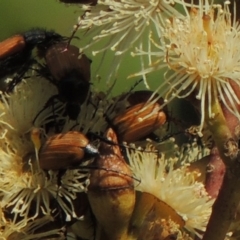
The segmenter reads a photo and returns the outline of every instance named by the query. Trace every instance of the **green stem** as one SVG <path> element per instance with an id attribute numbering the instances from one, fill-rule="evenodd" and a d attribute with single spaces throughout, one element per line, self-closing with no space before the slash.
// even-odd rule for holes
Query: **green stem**
<path id="1" fill-rule="evenodd" d="M 240 177 L 240 168 L 238 171 L 239 176 L 231 173 L 230 168 L 226 173 L 223 180 L 222 187 L 216 200 L 213 206 L 212 213 L 208 224 L 207 229 L 204 235 L 203 240 L 224 240 L 227 232 L 231 223 L 234 219 L 234 218 L 238 204 L 239 204 L 240 196 L 239 186 L 240 182 L 239 175 Z"/>
<path id="2" fill-rule="evenodd" d="M 239 189 L 240 179 L 240 163 L 238 154 L 238 149 L 236 141 L 235 141 L 231 132 L 228 127 L 226 120 L 223 114 L 222 109 L 217 99 L 216 98 L 212 105 L 212 109 L 215 114 L 215 118 L 207 118 L 207 123 L 209 128 L 212 133 L 213 138 L 218 149 L 221 157 L 226 166 L 226 171 L 222 185 L 217 198 L 213 206 L 212 213 L 206 231 L 204 235 L 203 240 L 224 240 L 227 232 L 231 223 L 234 218 L 238 204 L 240 200 L 240 193 Z"/>
<path id="3" fill-rule="evenodd" d="M 226 155 L 226 147 L 225 147 L 228 141 L 228 140 L 233 139 L 233 135 L 228 127 L 226 120 L 223 114 L 222 109 L 218 101 L 219 100 L 215 100 L 212 105 L 212 110 L 215 114 L 214 118 L 210 118 L 206 112 L 206 119 L 208 128 L 211 132 L 215 143 L 218 149 L 220 155 L 222 159 L 226 166 L 227 166 L 231 165 L 232 161 L 230 157 Z"/>

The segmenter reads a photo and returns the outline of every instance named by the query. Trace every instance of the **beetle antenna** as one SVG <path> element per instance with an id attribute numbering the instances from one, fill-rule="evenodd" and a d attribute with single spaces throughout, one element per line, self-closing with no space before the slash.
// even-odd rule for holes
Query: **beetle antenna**
<path id="1" fill-rule="evenodd" d="M 76 167 L 71 167 L 67 169 L 76 169 L 81 168 L 79 169 L 95 170 L 104 170 L 108 172 L 111 172 L 116 173 L 120 175 L 132 178 L 134 180 L 140 184 L 141 182 L 141 180 L 136 177 L 130 175 L 123 172 L 120 172 L 120 171 L 107 168 L 96 166 L 98 167 L 94 166 L 80 166 Z"/>
<path id="2" fill-rule="evenodd" d="M 51 96 L 45 104 L 43 108 L 39 111 L 33 120 L 33 126 L 34 126 L 36 121 L 41 114 L 42 113 L 51 105 L 52 106 L 53 116 L 52 114 L 53 120 L 53 121 L 55 124 L 55 130 L 57 133 L 61 131 L 60 130 L 57 122 L 56 116 L 57 116 L 55 109 L 56 111 L 55 107 L 55 103 L 54 100 L 58 98 L 58 94 Z"/>
<path id="3" fill-rule="evenodd" d="M 122 147 L 120 148 L 126 148 L 130 150 L 140 151 L 141 152 L 154 153 L 158 153 L 158 150 L 154 151 L 143 150 L 143 149 L 127 146 L 126 144 L 120 144 L 101 136 L 95 133 L 91 132 L 89 132 L 88 135 L 90 135 L 90 139 L 91 137 L 92 136 L 110 145 Z"/>
<path id="4" fill-rule="evenodd" d="M 85 16 L 87 11 L 86 10 L 83 14 L 83 15 L 80 16 L 80 19 L 77 24 L 74 25 L 74 28 L 72 32 L 71 36 L 70 36 L 66 46 L 66 49 L 68 49 L 71 42 L 73 38 L 75 38 L 79 39 L 79 37 L 75 37 L 75 35 L 78 29 L 80 28 L 81 24 L 81 20 L 84 19 Z M 88 30 L 87 30 L 85 34 L 86 34 Z"/>
<path id="5" fill-rule="evenodd" d="M 31 58 L 32 59 L 30 59 L 24 63 L 18 71 L 16 75 L 13 78 L 9 84 L 6 91 L 7 93 L 11 93 L 16 85 L 20 83 L 24 77 L 25 73 L 29 70 L 29 66 L 31 66 L 37 62 L 36 60 Z"/>

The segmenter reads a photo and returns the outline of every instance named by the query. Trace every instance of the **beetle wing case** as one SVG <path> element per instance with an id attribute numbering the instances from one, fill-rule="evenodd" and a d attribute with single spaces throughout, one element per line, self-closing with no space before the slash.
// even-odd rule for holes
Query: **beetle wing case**
<path id="1" fill-rule="evenodd" d="M 16 35 L 12 37 L 5 40 L 1 42 L 0 43 L 0 60 L 1 60 L 9 56 L 17 53 L 23 50 L 25 46 L 25 41 L 22 35 Z"/>
<path id="2" fill-rule="evenodd" d="M 51 73 L 58 88 L 59 92 L 59 96 L 62 101 L 66 101 L 72 103 L 83 103 L 87 96 L 89 90 L 90 84 L 90 67 L 91 61 L 83 54 L 79 54 L 79 50 L 76 46 L 70 45 L 67 49 L 66 43 L 59 43 L 52 46 L 46 51 L 45 58 L 48 67 Z"/>
<path id="3" fill-rule="evenodd" d="M 79 52 L 79 48 L 70 44 L 67 49 L 67 47 L 66 43 L 59 43 L 50 47 L 46 52 L 45 57 L 47 65 L 52 75 L 55 79 L 59 81 L 60 80 L 66 75 L 70 72 L 74 70 L 78 72 L 80 74 L 78 75 L 83 75 L 84 80 L 88 82 L 90 81 L 90 71 L 86 71 L 91 68 L 90 67 L 90 61 L 84 54 L 80 54 Z"/>
<path id="4" fill-rule="evenodd" d="M 113 125 L 117 127 L 117 131 L 119 135 L 121 141 L 132 142 L 139 140 L 154 131 L 166 122 L 166 115 L 162 110 L 160 105 L 156 102 L 157 103 L 150 103 L 146 105 L 145 103 L 140 103 L 130 107 L 123 112 L 123 113 L 118 115 L 113 121 Z"/>
<path id="5" fill-rule="evenodd" d="M 57 134 L 49 138 L 40 150 L 39 159 L 40 168 L 48 170 L 52 169 L 53 170 L 66 169 L 70 166 L 82 163 L 80 162 L 84 160 L 85 151 L 85 147 L 88 145 L 89 141 L 84 135 L 78 132 L 74 131 L 62 134 Z"/>

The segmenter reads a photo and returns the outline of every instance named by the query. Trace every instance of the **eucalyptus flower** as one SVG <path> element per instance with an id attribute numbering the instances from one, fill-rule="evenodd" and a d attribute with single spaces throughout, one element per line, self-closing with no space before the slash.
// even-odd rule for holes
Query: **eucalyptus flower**
<path id="1" fill-rule="evenodd" d="M 57 227 L 53 225 L 53 221 L 54 219 L 49 215 L 33 220 L 32 218 L 26 219 L 25 218 L 19 221 L 15 221 L 7 220 L 2 211 L 1 213 L 0 226 L 1 226 L 0 233 L 0 238 L 3 240 L 33 240 L 47 238 L 49 239 L 54 236 L 58 238 L 55 239 L 61 240 L 65 239 L 64 233 L 64 229 L 57 228 Z M 50 222 L 51 226 L 52 227 L 47 226 Z"/>
<path id="2" fill-rule="evenodd" d="M 181 5 L 185 8 L 188 4 L 181 0 L 173 0 L 169 1 L 161 0 L 152 0 L 148 1 L 142 0 L 99 0 L 97 5 L 93 6 L 89 5 L 83 5 L 82 9 L 86 12 L 79 18 L 78 23 L 79 29 L 85 31 L 84 38 L 88 38 L 91 39 L 90 43 L 84 46 L 82 50 L 89 49 L 92 51 L 93 55 L 110 50 L 114 52 L 114 58 L 110 67 L 111 69 L 109 75 L 111 76 L 118 71 L 123 55 L 134 46 L 138 46 L 142 44 L 146 45 L 150 50 L 152 46 L 151 41 L 146 40 L 150 31 L 153 31 L 157 38 L 161 38 L 162 34 L 161 26 L 165 24 L 166 17 L 171 17 L 176 16 L 181 17 L 181 13 L 175 9 L 175 5 Z"/>
<path id="3" fill-rule="evenodd" d="M 186 165 L 179 168 L 175 169 L 175 164 L 181 160 L 177 158 L 165 158 L 163 153 L 160 157 L 157 153 L 151 152 L 154 148 L 150 146 L 147 146 L 146 151 L 128 151 L 128 155 L 131 168 L 137 178 L 141 179 L 141 183 L 137 184 L 136 190 L 141 192 L 150 194 L 161 201 L 166 205 L 171 207 L 181 218 L 184 222 L 184 228 L 190 232 L 197 235 L 201 232 L 205 230 L 210 215 L 213 202 L 207 194 L 203 184 L 195 180 L 196 176 L 194 172 L 189 172 Z"/>
<path id="4" fill-rule="evenodd" d="M 51 96 L 57 94 L 57 90 L 55 86 L 45 79 L 36 77 L 32 77 L 19 84 L 15 87 L 13 92 L 8 95 L 4 94 L 0 95 L 4 103 L 1 105 L 2 113 L 0 119 L 0 126 L 12 132 L 22 135 L 30 131 L 32 127 L 34 118 L 37 114 L 44 106 L 48 100 Z"/>
<path id="5" fill-rule="evenodd" d="M 198 8 L 191 8 L 190 12 L 186 11 L 184 19 L 177 16 L 167 19 L 165 25 L 162 29 L 164 38 L 164 41 L 160 42 L 157 38 L 150 34 L 149 38 L 158 50 L 154 51 L 144 50 L 139 47 L 133 55 L 147 56 L 154 61 L 148 66 L 142 62 L 142 70 L 137 74 L 131 76 L 145 75 L 151 72 L 164 69 L 166 70 L 163 80 L 159 84 L 158 90 L 165 99 L 168 104 L 173 98 L 186 98 L 190 96 L 199 99 L 201 115 L 200 132 L 204 124 L 205 116 L 214 117 L 212 105 L 216 98 L 232 113 L 240 120 L 239 108 L 240 100 L 237 91 L 239 87 L 240 71 L 240 51 L 239 47 L 240 31 L 239 23 L 236 20 L 236 14 L 234 11 L 232 19 L 228 6 L 230 2 L 225 2 L 223 6 L 205 1 L 199 1 Z"/>
<path id="6" fill-rule="evenodd" d="M 39 162 L 38 152 L 41 145 L 47 137 L 54 133 L 55 129 L 46 131 L 45 126 L 54 121 L 54 114 L 52 105 L 44 109 L 44 107 L 49 98 L 56 95 L 57 91 L 56 87 L 46 80 L 32 76 L 25 82 L 21 82 L 14 90 L 12 94 L 1 94 L 0 110 L 1 108 L 0 125 L 1 132 L 0 139 L 0 173 L 1 171 L 0 185 L 1 207 L 11 214 L 15 220 L 19 218 L 27 220 L 30 218 L 36 219 L 43 215 L 52 215 L 54 211 L 61 209 L 65 213 L 67 221 L 76 217 L 73 201 L 77 198 L 77 194 L 86 191 L 86 182 L 88 178 L 88 171 L 82 171 L 78 169 L 66 171 L 61 178 L 61 186 L 59 186 L 59 178 L 58 171 L 43 171 L 39 166 Z M 72 125 L 66 124 L 67 120 L 66 116 L 60 114 L 64 114 L 65 105 L 59 101 L 56 104 L 57 119 L 65 120 L 66 126 L 64 130 L 69 131 Z M 33 131 L 37 126 L 36 136 L 33 136 Z M 93 112 L 91 112 L 90 116 L 93 116 Z M 38 118 L 39 111 L 41 113 Z M 88 117 L 85 121 L 89 121 Z M 59 204 L 59 209 L 56 208 Z M 86 124 L 81 126 L 83 128 Z"/>

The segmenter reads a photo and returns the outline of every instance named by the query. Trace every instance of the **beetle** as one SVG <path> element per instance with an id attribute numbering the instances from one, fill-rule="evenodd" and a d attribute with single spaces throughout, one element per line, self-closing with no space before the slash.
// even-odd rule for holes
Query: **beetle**
<path id="1" fill-rule="evenodd" d="M 163 100 L 159 95 L 155 94 L 151 91 L 137 91 L 132 93 L 128 96 L 124 95 L 118 99 L 123 100 L 125 97 L 127 103 L 129 106 L 115 117 L 113 119 L 107 120 L 117 133 L 119 141 L 132 142 L 138 141 L 143 139 L 147 137 L 160 127 L 166 123 L 167 119 L 167 108 L 162 108 Z"/>
<path id="2" fill-rule="evenodd" d="M 42 169 L 47 170 L 61 170 L 82 168 L 91 169 L 100 169 L 106 171 L 121 173 L 116 170 L 109 168 L 100 167 L 99 165 L 95 166 L 94 165 L 88 166 L 78 166 L 83 162 L 92 158 L 100 157 L 104 157 L 104 155 L 108 154 L 108 151 L 102 149 L 101 146 L 107 146 L 107 148 L 116 149 L 122 145 L 117 142 L 116 138 L 109 140 L 109 138 L 101 138 L 102 142 L 99 150 L 98 148 L 91 144 L 87 136 L 80 132 L 76 131 L 70 131 L 65 133 L 55 134 L 47 139 L 41 147 L 39 151 L 39 165 Z M 108 129 L 106 133 L 112 135 L 116 136 L 112 129 Z"/>
<path id="3" fill-rule="evenodd" d="M 126 186 L 119 186 L 119 191 L 123 190 L 127 187 L 133 191 L 133 181 L 141 181 L 134 177 L 131 172 L 120 153 L 120 149 L 115 145 L 109 145 L 103 142 L 100 146 L 99 150 L 91 144 L 90 144 L 88 139 L 83 133 L 75 131 L 70 131 L 68 132 L 54 135 L 49 137 L 39 150 L 39 166 L 44 170 L 54 170 L 58 171 L 58 186 L 61 186 L 61 178 L 64 172 L 68 169 L 87 169 L 91 170 L 92 178 L 95 179 L 95 184 L 98 179 L 102 179 L 101 183 L 107 179 L 118 179 L 126 181 Z M 73 201 L 73 207 L 76 208 L 79 217 L 84 215 L 88 209 L 89 205 L 88 200 L 87 202 L 85 193 L 77 193 L 77 197 L 76 201 Z M 117 141 L 112 130 L 111 129 L 107 131 L 107 138 L 115 142 Z M 81 163 L 91 158 L 95 158 L 93 162 L 86 166 L 81 166 Z M 64 225 L 65 222 L 61 208 L 57 205 L 60 215 L 60 219 Z M 109 186 L 109 190 L 114 190 L 114 186 Z M 99 178 L 95 178 L 97 174 Z M 81 203 L 81 207 L 77 206 Z M 93 174 L 93 169 L 96 172 Z M 58 192 L 56 197 L 59 197 Z M 105 171 L 105 174 L 101 173 Z M 94 230 L 93 233 L 95 235 Z"/>
<path id="4" fill-rule="evenodd" d="M 12 74 L 17 73 L 7 87 L 5 92 L 11 92 L 14 88 L 21 80 L 24 75 L 29 68 L 35 61 L 32 57 L 32 51 L 35 47 L 39 48 L 48 47 L 52 44 L 65 40 L 66 38 L 53 31 L 48 31 L 41 29 L 33 29 L 20 34 L 16 35 L 9 38 L 1 42 L 0 43 L 0 78 L 3 78 L 7 76 Z"/>
<path id="5" fill-rule="evenodd" d="M 157 103 L 147 104 L 143 103 L 139 103 L 126 109 L 122 114 L 117 115 L 114 119 L 112 124 L 116 127 L 119 138 L 120 141 L 133 142 L 140 140 L 156 130 L 166 122 L 166 115 L 164 111 L 162 111 L 161 106 Z"/>
<path id="6" fill-rule="evenodd" d="M 55 85 L 58 89 L 58 94 L 51 97 L 42 109 L 35 118 L 46 108 L 50 105 L 54 103 L 54 99 L 57 98 L 61 101 L 66 103 L 66 113 L 70 119 L 75 120 L 80 112 L 80 108 L 81 104 L 85 101 L 89 92 L 90 84 L 90 74 L 91 60 L 84 54 L 79 54 L 79 48 L 70 44 L 66 49 L 66 43 L 62 42 L 51 46 L 45 50 L 44 55 L 46 65 L 40 70 L 39 74 L 45 77 Z"/>
<path id="7" fill-rule="evenodd" d="M 54 170 L 67 169 L 71 167 L 74 167 L 78 165 L 82 162 L 91 158 L 99 155 L 98 149 L 90 143 L 88 139 L 85 135 L 80 132 L 74 131 L 70 131 L 66 133 L 56 134 L 48 138 L 46 142 L 42 145 L 39 151 L 39 164 L 42 169 L 47 170 Z"/>
<path id="8" fill-rule="evenodd" d="M 74 169 L 81 168 L 81 163 L 97 156 L 99 156 L 99 152 L 97 148 L 90 143 L 88 139 L 83 133 L 75 131 L 70 131 L 68 132 L 54 135 L 48 138 L 44 144 L 41 147 L 39 151 L 39 165 L 42 169 L 47 171 L 52 170 L 58 171 L 57 176 L 57 183 L 58 189 L 62 185 L 61 179 L 67 169 Z M 86 208 L 88 204 L 80 192 L 78 195 L 78 202 L 81 201 L 81 205 L 83 203 Z M 58 204 L 57 209 L 59 210 L 60 218 L 60 222 L 65 223 L 63 216 L 64 214 Z M 82 205 L 82 207 L 75 210 L 81 215 L 85 212 L 85 209 Z M 73 205 L 75 206 L 77 204 L 76 200 Z M 57 196 L 58 198 L 58 191 Z"/>

